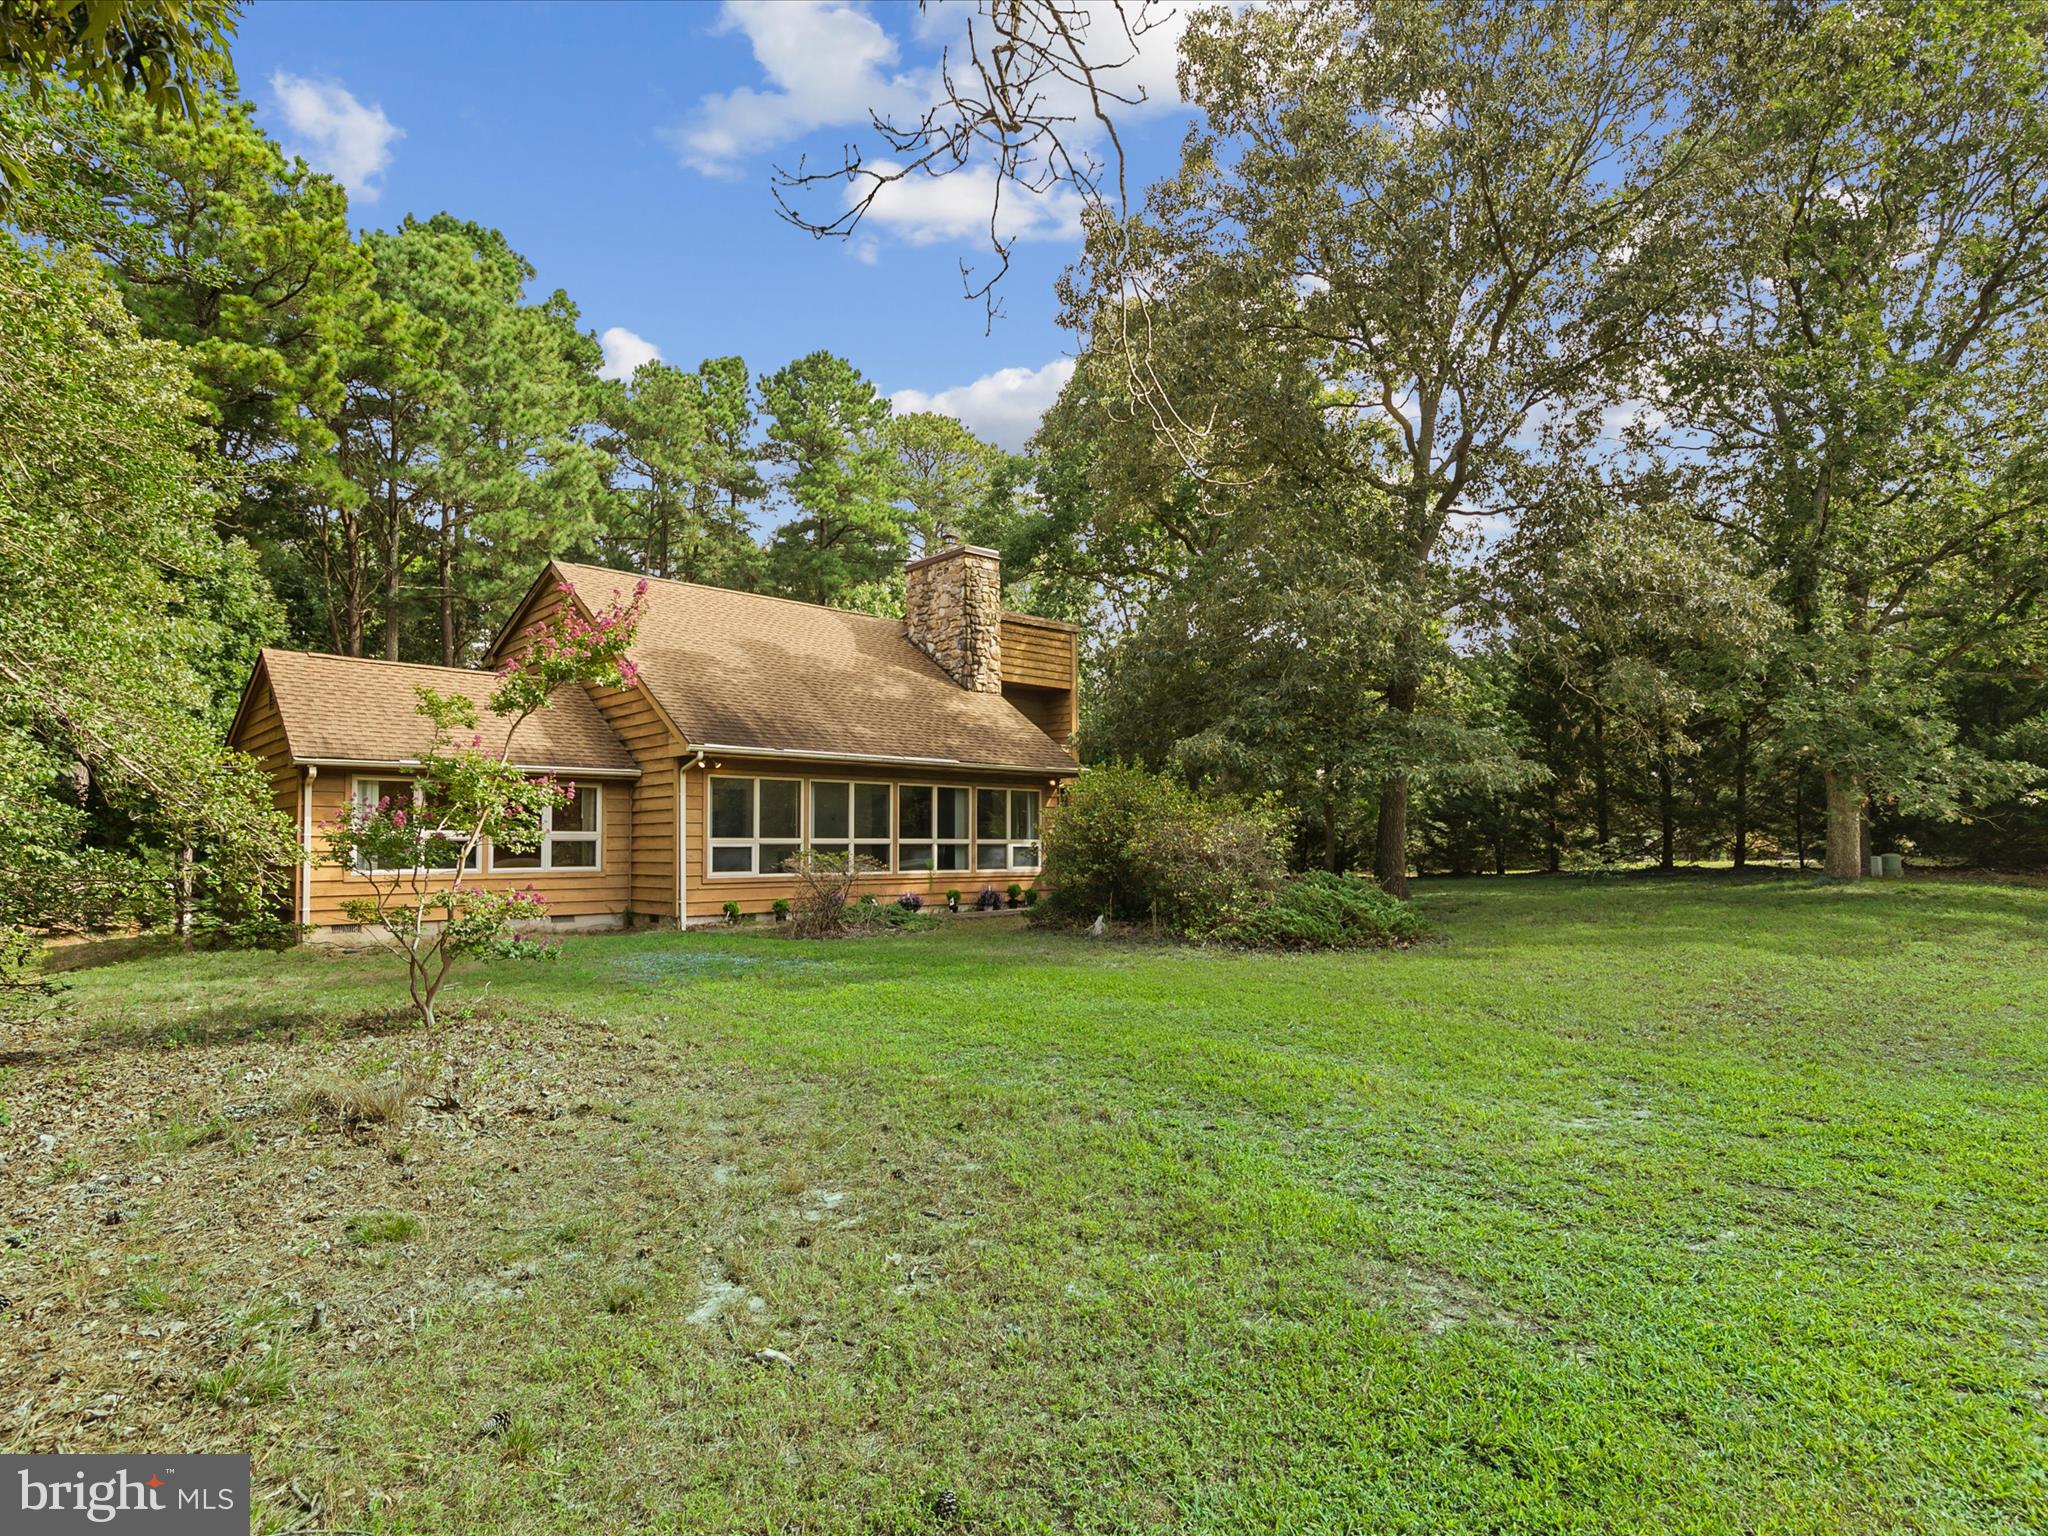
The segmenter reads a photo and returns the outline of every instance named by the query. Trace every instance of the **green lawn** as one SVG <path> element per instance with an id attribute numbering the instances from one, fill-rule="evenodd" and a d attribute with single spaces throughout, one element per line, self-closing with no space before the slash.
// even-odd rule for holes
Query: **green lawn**
<path id="1" fill-rule="evenodd" d="M 807 946 L 757 932 L 571 939 L 555 963 L 465 975 L 458 993 L 485 1003 L 450 1034 L 468 1108 L 346 1134 L 302 1097 L 311 1083 L 372 1078 L 427 1044 L 366 1015 L 399 995 L 382 962 L 309 953 L 151 958 L 77 973 L 76 1014 L 10 1069 L 0 1212 L 22 1246 L 0 1251 L 1 1339 L 0 1448 L 253 1447 L 264 1530 L 757 1532 L 2041 1531 L 2048 1508 L 2048 892 L 1950 883 L 1830 888 L 1798 880 L 1528 881 L 1425 885 L 1422 901 L 1445 940 L 1409 952 L 1290 959 L 1089 941 L 988 921 L 884 939 Z"/>

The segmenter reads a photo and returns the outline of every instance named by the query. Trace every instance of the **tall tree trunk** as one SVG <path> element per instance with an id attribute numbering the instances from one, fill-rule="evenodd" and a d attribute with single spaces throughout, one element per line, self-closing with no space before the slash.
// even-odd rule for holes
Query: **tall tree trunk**
<path id="1" fill-rule="evenodd" d="M 1795 839 L 1798 867 L 1803 873 L 1808 867 L 1808 854 L 1804 811 L 1807 785 L 1807 771 L 1802 765 L 1796 781 L 1794 807 Z"/>
<path id="2" fill-rule="evenodd" d="M 1561 842 L 1558 815 L 1558 792 L 1556 779 L 1554 775 L 1546 791 L 1546 868 L 1549 873 L 1556 874 L 1561 870 Z"/>
<path id="3" fill-rule="evenodd" d="M 1859 776 L 1830 769 L 1823 772 L 1826 800 L 1826 850 L 1825 871 L 1830 877 L 1845 880 L 1858 880 L 1864 872 L 1862 826 L 1863 785 Z"/>
<path id="4" fill-rule="evenodd" d="M 1403 773 L 1387 775 L 1382 781 L 1375 849 L 1375 878 L 1382 888 L 1399 899 L 1408 897 L 1407 860 L 1407 818 L 1409 787 L 1407 776 Z"/>
<path id="5" fill-rule="evenodd" d="M 1660 734 L 1657 772 L 1659 799 L 1660 833 L 1659 870 L 1669 872 L 1674 869 L 1675 819 L 1673 787 L 1673 767 L 1666 739 Z"/>
<path id="6" fill-rule="evenodd" d="M 1325 870 L 1331 873 L 1340 873 L 1340 853 L 1334 787 L 1331 778 L 1326 773 L 1325 780 L 1326 790 L 1323 797 L 1322 812 L 1323 834 L 1323 860 Z"/>
<path id="7" fill-rule="evenodd" d="M 1382 780 L 1376 832 L 1374 870 L 1376 882 L 1388 893 L 1404 900 L 1408 895 L 1407 858 L 1409 783 L 1405 770 L 1386 775 Z M 1399 676 L 1386 692 L 1388 710 L 1400 718 L 1400 725 L 1405 727 L 1419 696 L 1419 684 L 1411 677 Z M 1406 734 L 1397 727 L 1397 736 Z M 1403 665 L 1397 656 L 1396 667 Z"/>
<path id="8" fill-rule="evenodd" d="M 1746 718 L 1738 724 L 1737 752 L 1734 768 L 1734 816 L 1733 867 L 1738 871 L 1745 868 L 1747 861 L 1747 778 L 1750 725 Z"/>
<path id="9" fill-rule="evenodd" d="M 437 554 L 437 579 L 441 659 L 443 667 L 456 666 L 454 599 L 452 577 L 456 539 L 455 510 L 445 504 L 442 509 L 439 548 Z"/>
<path id="10" fill-rule="evenodd" d="M 1593 715 L 1594 750 L 1592 755 L 1595 785 L 1596 839 L 1604 859 L 1610 838 L 1610 798 L 1604 736 L 1604 712 L 1596 708 Z"/>
<path id="11" fill-rule="evenodd" d="M 189 951 L 192 945 L 196 902 L 196 861 L 194 848 L 189 843 L 181 848 L 177 865 L 175 931 L 179 938 L 181 949 Z"/>

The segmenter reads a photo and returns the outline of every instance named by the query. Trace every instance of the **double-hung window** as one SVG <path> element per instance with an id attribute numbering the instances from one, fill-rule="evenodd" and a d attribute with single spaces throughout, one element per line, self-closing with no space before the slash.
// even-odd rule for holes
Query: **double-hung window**
<path id="1" fill-rule="evenodd" d="M 980 871 L 1010 870 L 1035 870 L 1039 867 L 1038 824 L 1040 798 L 1036 790 L 979 789 L 976 793 L 976 837 L 975 868 Z"/>
<path id="2" fill-rule="evenodd" d="M 803 780 L 713 776 L 710 780 L 709 858 L 712 874 L 776 874 L 800 849 Z"/>
<path id="3" fill-rule="evenodd" d="M 517 853 L 492 845 L 491 864 L 493 871 L 597 869 L 600 863 L 601 792 L 595 785 L 577 788 L 568 804 L 543 811 L 543 833 L 538 848 Z"/>
<path id="4" fill-rule="evenodd" d="M 939 871 L 966 871 L 969 867 L 970 830 L 969 790 L 960 786 L 902 785 L 898 787 L 898 869 L 908 872 Z"/>
<path id="5" fill-rule="evenodd" d="M 412 778 L 356 778 L 353 783 L 353 797 L 358 810 L 373 811 L 381 804 L 389 808 L 402 808 L 411 816 L 432 816 L 432 809 L 424 804 L 422 790 Z M 471 847 L 463 867 L 468 872 L 475 872 L 481 868 L 480 847 Z M 428 867 L 452 869 L 454 865 L 454 850 L 451 846 L 445 859 L 436 862 Z M 359 863 L 355 866 L 358 873 L 370 873 L 368 865 Z M 459 837 L 443 834 L 449 843 L 459 843 Z"/>
<path id="6" fill-rule="evenodd" d="M 884 783 L 814 780 L 810 782 L 811 799 L 810 848 L 851 858 L 855 867 L 886 872 L 891 866 L 891 785 Z"/>

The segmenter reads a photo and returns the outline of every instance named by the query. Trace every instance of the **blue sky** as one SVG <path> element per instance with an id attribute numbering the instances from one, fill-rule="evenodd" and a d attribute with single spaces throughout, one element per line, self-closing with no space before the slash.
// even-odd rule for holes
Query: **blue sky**
<path id="1" fill-rule="evenodd" d="M 538 269 L 537 292 L 563 287 L 621 367 L 652 351 L 685 367 L 708 355 L 740 353 L 758 374 L 818 347 L 844 354 L 905 408 L 942 408 L 1015 447 L 1062 382 L 1072 340 L 1057 327 L 1053 281 L 1078 249 L 1070 198 L 1019 208 L 1021 239 L 1002 291 L 1007 314 L 988 330 L 982 306 L 962 300 L 958 261 L 988 262 L 982 190 L 958 178 L 908 189 L 878 211 L 852 243 L 816 241 L 776 216 L 769 171 L 806 150 L 835 162 L 842 142 L 861 133 L 869 103 L 907 107 L 928 100 L 941 46 L 970 7 L 946 0 L 922 18 L 913 4 L 791 0 L 718 4 L 383 3 L 258 0 L 244 12 L 235 56 L 242 88 L 275 138 L 349 184 L 357 222 L 377 227 L 444 209 L 500 228 Z M 1134 192 L 1172 167 L 1188 114 L 1173 90 L 1174 17 L 1167 17 L 1124 72 L 1153 98 L 1121 120 Z"/>

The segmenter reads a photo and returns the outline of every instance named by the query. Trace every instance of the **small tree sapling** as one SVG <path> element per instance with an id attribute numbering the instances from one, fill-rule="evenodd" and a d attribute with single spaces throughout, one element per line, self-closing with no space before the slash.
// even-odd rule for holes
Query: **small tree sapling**
<path id="1" fill-rule="evenodd" d="M 507 852 L 529 852 L 540 845 L 547 812 L 573 803 L 578 786 L 547 775 L 532 779 L 512 761 L 518 729 L 565 683 L 628 690 L 638 681 L 627 653 L 646 602 L 644 580 L 627 602 L 616 600 L 587 619 L 566 582 L 554 611 L 522 632 L 498 676 L 487 707 L 508 724 L 500 751 L 486 750 L 474 701 L 420 687 L 418 710 L 432 725 L 432 743 L 420 758 L 411 795 L 349 806 L 324 829 L 327 861 L 363 874 L 370 894 L 345 902 L 343 911 L 405 957 L 411 1000 L 424 1027 L 436 1027 L 436 1000 L 457 958 L 477 954 L 531 956 L 539 948 L 514 936 L 513 923 L 542 915 L 546 900 L 530 887 L 504 892 L 464 884 L 485 840 Z"/>

